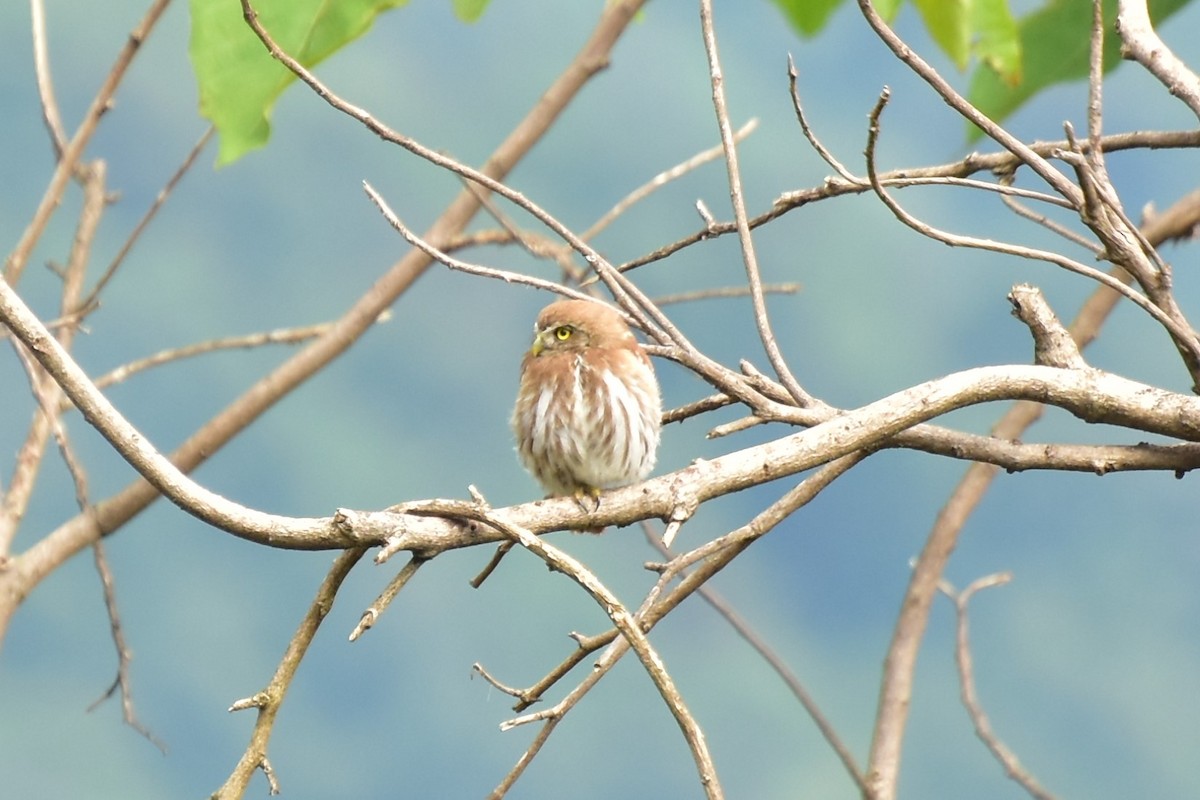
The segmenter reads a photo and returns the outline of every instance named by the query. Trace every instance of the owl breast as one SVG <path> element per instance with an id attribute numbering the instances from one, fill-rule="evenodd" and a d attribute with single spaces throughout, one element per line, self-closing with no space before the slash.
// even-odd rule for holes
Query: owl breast
<path id="1" fill-rule="evenodd" d="M 644 479 L 655 466 L 662 404 L 651 367 L 640 350 L 613 348 L 555 353 L 529 359 L 525 365 L 513 421 L 521 461 L 550 494 L 562 495 L 628 484 Z"/>

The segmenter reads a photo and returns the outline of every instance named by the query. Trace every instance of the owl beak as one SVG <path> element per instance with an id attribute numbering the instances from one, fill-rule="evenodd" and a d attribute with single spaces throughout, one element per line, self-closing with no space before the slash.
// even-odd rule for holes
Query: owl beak
<path id="1" fill-rule="evenodd" d="M 535 336 L 529 352 L 535 357 L 538 357 L 545 348 L 545 344 L 542 332 L 538 332 Z"/>

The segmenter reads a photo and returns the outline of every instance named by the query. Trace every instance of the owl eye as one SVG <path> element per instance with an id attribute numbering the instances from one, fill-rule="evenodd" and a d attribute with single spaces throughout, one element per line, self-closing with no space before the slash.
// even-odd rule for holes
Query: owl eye
<path id="1" fill-rule="evenodd" d="M 573 328 L 566 326 L 561 326 L 555 329 L 554 334 L 555 338 L 560 342 L 564 342 L 570 339 L 574 332 Z"/>

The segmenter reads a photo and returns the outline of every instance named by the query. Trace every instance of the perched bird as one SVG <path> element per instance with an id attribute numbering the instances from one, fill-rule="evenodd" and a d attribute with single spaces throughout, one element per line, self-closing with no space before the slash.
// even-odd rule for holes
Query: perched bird
<path id="1" fill-rule="evenodd" d="M 585 498 L 589 497 L 598 505 L 599 490 L 637 482 L 647 476 L 655 464 L 661 424 L 661 397 L 651 362 L 620 315 L 610 306 L 586 300 L 562 300 L 545 307 L 537 318 L 532 346 L 522 360 L 519 390 L 511 421 L 521 462 L 551 496 L 573 496 L 586 509 Z"/>

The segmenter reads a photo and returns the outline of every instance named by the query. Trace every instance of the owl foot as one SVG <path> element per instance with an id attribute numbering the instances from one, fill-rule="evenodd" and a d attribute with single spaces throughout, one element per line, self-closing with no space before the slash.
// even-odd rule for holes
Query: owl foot
<path id="1" fill-rule="evenodd" d="M 573 496 L 576 502 L 583 511 L 589 513 L 597 513 L 600 507 L 600 499 L 601 489 L 593 487 L 580 487 L 574 490 Z M 605 530 L 604 526 L 581 528 L 579 532 L 594 533 L 600 533 Z"/>
<path id="2" fill-rule="evenodd" d="M 601 490 L 593 487 L 579 487 L 574 490 L 573 495 L 576 502 L 583 511 L 591 513 L 598 512 L 600 505 L 600 498 Z"/>

